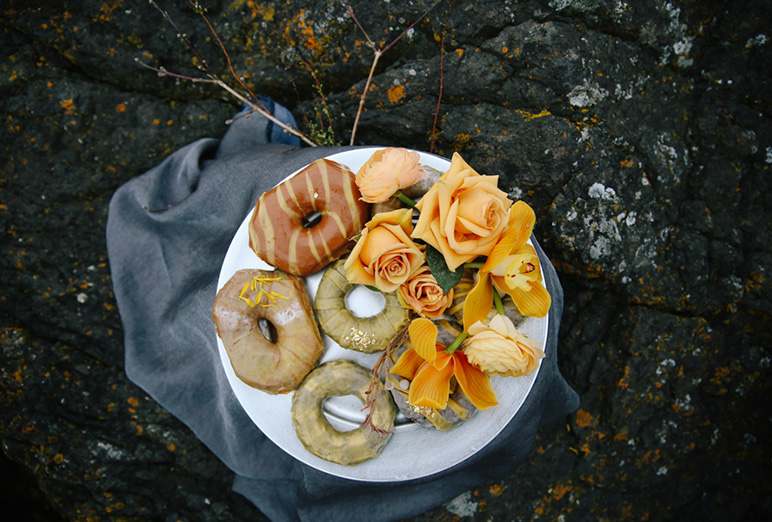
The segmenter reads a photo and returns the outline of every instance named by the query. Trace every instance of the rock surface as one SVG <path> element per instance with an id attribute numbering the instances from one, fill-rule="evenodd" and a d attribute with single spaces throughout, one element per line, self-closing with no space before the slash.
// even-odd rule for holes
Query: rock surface
<path id="1" fill-rule="evenodd" d="M 380 58 L 356 135 L 356 143 L 408 146 L 447 155 L 457 150 L 482 173 L 500 175 L 506 191 L 535 207 L 538 236 L 561 276 L 567 301 L 561 333 L 560 366 L 582 398 L 580 409 L 562 422 L 543 428 L 529 458 L 514 475 L 480 487 L 413 520 L 455 520 L 769 520 L 772 516 L 770 381 L 771 266 L 772 64 L 771 5 L 747 1 L 727 3 L 672 0 L 441 1 L 426 15 L 430 1 L 353 1 L 355 14 L 377 46 L 386 46 L 415 20 L 417 24 Z M 262 513 L 230 489 L 232 475 L 185 427 L 125 378 L 119 316 L 113 299 L 104 242 L 107 202 L 116 188 L 198 137 L 220 137 L 239 102 L 214 86 L 161 77 L 140 67 L 134 59 L 181 74 L 201 76 L 177 33 L 186 33 L 213 69 L 227 78 L 226 64 L 204 22 L 185 2 L 166 5 L 177 30 L 149 3 L 120 0 L 63 2 L 57 7 L 10 0 L 3 6 L 0 82 L 3 104 L 0 218 L 3 226 L 0 437 L 6 457 L 2 462 L 5 510 L 21 509 L 28 520 L 264 520 Z M 235 68 L 252 88 L 290 107 L 307 132 L 329 139 L 328 113 L 335 139 L 347 143 L 374 53 L 341 2 L 234 1 L 205 6 Z"/>

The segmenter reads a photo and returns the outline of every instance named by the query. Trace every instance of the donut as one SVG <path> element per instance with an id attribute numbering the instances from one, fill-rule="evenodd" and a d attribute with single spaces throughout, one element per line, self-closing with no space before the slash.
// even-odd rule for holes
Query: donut
<path id="1" fill-rule="evenodd" d="M 352 361 L 344 359 L 337 359 L 323 364 L 311 371 L 293 395 L 291 410 L 292 423 L 299 440 L 310 453 L 325 460 L 343 465 L 352 466 L 373 458 L 379 455 L 388 441 L 393 430 L 396 408 L 391 396 L 387 393 L 380 393 L 372 406 L 372 425 L 364 423 L 354 430 L 342 432 L 335 429 L 326 418 L 323 411 L 323 402 L 327 397 L 354 395 L 366 405 L 371 374 L 366 368 Z"/>
<path id="2" fill-rule="evenodd" d="M 327 159 L 319 159 L 261 196 L 256 203 L 249 227 L 249 245 L 259 258 L 271 265 L 293 275 L 305 276 L 314 273 L 346 253 L 354 244 L 351 239 L 358 234 L 369 217 L 369 205 L 360 199 L 361 195 L 355 181 L 355 175 L 346 166 Z"/>
<path id="3" fill-rule="evenodd" d="M 236 272 L 216 295 L 212 312 L 217 334 L 222 341 L 236 376 L 250 386 L 271 394 L 285 393 L 295 389 L 316 364 L 324 349 L 320 331 L 314 319 L 310 302 L 303 279 L 280 271 L 266 271 L 254 269 L 243 269 Z"/>
<path id="4" fill-rule="evenodd" d="M 338 260 L 327 268 L 320 281 L 315 298 L 314 305 L 320 327 L 327 335 L 344 348 L 365 353 L 372 353 L 383 350 L 396 334 L 410 321 L 410 310 L 402 307 L 395 293 L 382 294 L 385 299 L 385 306 L 383 310 L 369 317 L 357 317 L 346 307 L 345 298 L 354 287 L 346 278 L 344 268 L 345 260 Z"/>

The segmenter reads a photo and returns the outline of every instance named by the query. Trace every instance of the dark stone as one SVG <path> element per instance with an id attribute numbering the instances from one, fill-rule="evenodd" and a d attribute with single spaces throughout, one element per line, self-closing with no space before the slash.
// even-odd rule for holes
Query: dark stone
<path id="1" fill-rule="evenodd" d="M 443 2 L 393 1 L 353 2 L 354 12 L 380 49 L 415 21 L 416 25 L 380 58 L 357 130 L 356 143 L 407 146 L 447 155 L 457 150 L 480 172 L 499 176 L 506 192 L 531 204 L 537 213 L 536 233 L 559 272 L 565 288 L 566 308 L 560 334 L 560 368 L 583 399 L 578 413 L 542 429 L 530 457 L 515 474 L 467 493 L 456 502 L 415 517 L 414 521 L 448 520 L 471 509 L 476 520 L 767 520 L 772 518 L 772 482 L 769 477 L 772 250 L 770 167 L 772 163 L 771 6 L 747 0 L 732 3 L 650 0 L 513 1 Z M 203 76 L 176 34 L 185 33 L 217 75 L 229 80 L 227 64 L 204 22 L 186 3 L 166 3 L 177 30 L 149 2 L 87 1 L 36 5 L 10 0 L 4 4 L 0 37 L 7 56 L 0 70 L 3 164 L 0 178 L 2 358 L 0 362 L 0 437 L 5 455 L 2 485 L 15 499 L 6 505 L 27 520 L 264 520 L 257 509 L 230 489 L 232 474 L 181 424 L 125 378 L 121 326 L 112 293 L 104 237 L 108 200 L 116 188 L 198 137 L 221 137 L 240 102 L 212 84 L 163 78 L 137 64 L 134 59 L 184 75 Z M 336 140 L 347 143 L 374 54 L 341 2 L 210 2 L 207 14 L 248 87 L 289 107 L 307 132 L 331 122 Z"/>

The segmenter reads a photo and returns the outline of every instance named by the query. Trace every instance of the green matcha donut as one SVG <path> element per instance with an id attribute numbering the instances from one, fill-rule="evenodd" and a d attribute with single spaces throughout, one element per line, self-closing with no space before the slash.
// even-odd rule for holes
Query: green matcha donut
<path id="1" fill-rule="evenodd" d="M 361 425 L 358 429 L 342 432 L 335 429 L 326 418 L 323 412 L 323 402 L 327 397 L 353 395 L 366 404 L 371 372 L 351 360 L 337 359 L 323 364 L 314 369 L 294 392 L 291 409 L 293 426 L 299 439 L 307 451 L 325 460 L 348 466 L 355 465 L 378 456 L 389 439 L 393 430 L 396 410 L 392 397 L 388 392 L 381 392 L 373 405 L 372 422 L 378 431 L 368 424 Z"/>

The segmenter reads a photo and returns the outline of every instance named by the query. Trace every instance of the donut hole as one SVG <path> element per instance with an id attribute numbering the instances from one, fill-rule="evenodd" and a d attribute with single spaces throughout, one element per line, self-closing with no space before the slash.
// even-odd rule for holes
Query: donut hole
<path id="1" fill-rule="evenodd" d="M 278 343 L 278 332 L 275 326 L 267 318 L 261 317 L 258 321 L 258 326 L 261 332 L 265 339 L 274 344 Z"/>
<path id="2" fill-rule="evenodd" d="M 301 220 L 302 227 L 308 229 L 316 227 L 321 221 L 323 216 L 321 212 L 317 211 L 312 211 L 303 217 Z"/>
<path id="3" fill-rule="evenodd" d="M 364 406 L 361 400 L 353 395 L 342 395 L 338 396 L 331 396 L 325 399 L 322 404 L 322 410 L 327 420 L 336 430 L 341 432 L 352 431 L 359 428 L 366 418 L 366 412 L 363 410 Z"/>
<path id="4" fill-rule="evenodd" d="M 355 316 L 359 318 L 365 318 L 375 316 L 382 312 L 385 308 L 386 302 L 386 298 L 381 292 L 372 290 L 363 285 L 356 285 L 345 295 L 345 304 L 347 309 Z"/>

